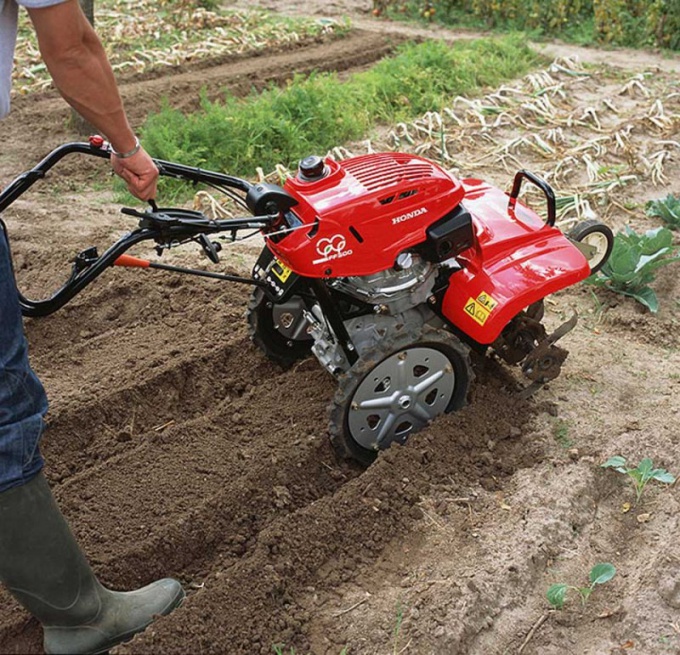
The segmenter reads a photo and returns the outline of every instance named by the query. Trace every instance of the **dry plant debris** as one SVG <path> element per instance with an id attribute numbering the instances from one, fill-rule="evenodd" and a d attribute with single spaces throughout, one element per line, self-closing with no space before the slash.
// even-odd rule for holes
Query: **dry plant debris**
<path id="1" fill-rule="evenodd" d="M 431 111 L 410 123 L 400 123 L 383 130 L 383 134 L 371 140 L 332 149 L 328 154 L 337 160 L 382 150 L 396 150 L 418 154 L 437 161 L 458 177 L 480 178 L 508 189 L 516 171 L 523 168 L 531 170 L 548 181 L 556 192 L 558 224 L 566 231 L 579 220 L 597 217 L 619 230 L 635 216 L 644 217 L 644 196 L 657 187 L 668 186 L 677 175 L 680 163 L 680 94 L 673 80 L 657 72 L 643 72 L 622 81 L 619 72 L 606 66 L 586 68 L 574 57 L 556 59 L 548 68 L 530 74 L 512 85 L 503 85 L 481 98 L 457 97 L 439 112 Z M 526 184 L 522 198 L 540 213 L 546 203 L 541 193 Z M 268 174 L 257 170 L 259 179 L 281 184 L 291 172 L 280 166 Z"/>
<path id="2" fill-rule="evenodd" d="M 286 20 L 274 18 L 259 11 L 210 11 L 188 2 L 152 2 L 148 0 L 107 0 L 98 2 L 95 11 L 95 27 L 104 45 L 115 72 L 134 73 L 140 74 L 163 67 L 176 67 L 188 62 L 221 56 L 264 50 L 334 31 L 338 26 L 336 22 L 307 19 Z M 22 95 L 51 87 L 51 79 L 41 58 L 33 32 L 28 26 L 28 20 L 24 11 L 22 15 L 15 59 L 13 93 Z"/>
<path id="3" fill-rule="evenodd" d="M 643 217 L 638 185 L 662 187 L 670 183 L 668 168 L 680 164 L 680 94 L 667 77 L 650 72 L 640 73 L 622 81 L 619 73 L 607 67 L 584 68 L 576 58 L 559 58 L 544 70 L 531 73 L 513 85 L 503 85 L 491 93 L 476 99 L 457 97 L 439 112 L 429 112 L 410 123 L 400 123 L 387 130 L 386 135 L 348 148 L 334 148 L 330 154 L 337 159 L 387 149 L 413 152 L 439 162 L 458 177 L 478 177 L 506 187 L 518 169 L 527 168 L 544 177 L 556 190 L 559 224 L 566 229 L 578 220 L 596 216 L 620 229 L 636 208 Z M 527 186 L 526 200 L 536 199 L 536 209 L 540 209 L 545 200 Z M 277 170 L 264 178 L 280 181 L 283 171 Z"/>
<path id="4" fill-rule="evenodd" d="M 498 169 L 502 167 L 508 181 L 518 168 L 531 168 L 554 186 L 559 197 L 557 214 L 563 223 L 592 217 L 596 211 L 604 221 L 621 212 L 619 198 L 622 187 L 645 183 L 660 187 L 668 183 L 667 167 L 680 159 L 680 144 L 677 139 L 680 122 L 680 96 L 665 79 L 649 74 L 640 74 L 621 83 L 613 72 L 605 68 L 586 70 L 573 58 L 558 59 L 546 70 L 531 74 L 512 87 L 505 86 L 479 99 L 458 98 L 440 113 L 430 113 L 408 125 L 398 125 L 388 133 L 387 143 L 395 148 L 410 150 L 441 162 L 456 175 L 488 179 L 490 171 L 499 180 L 503 177 Z"/>

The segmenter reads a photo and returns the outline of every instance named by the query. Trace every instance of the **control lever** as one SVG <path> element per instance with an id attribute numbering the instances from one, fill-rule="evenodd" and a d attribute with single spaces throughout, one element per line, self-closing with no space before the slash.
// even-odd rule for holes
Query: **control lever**
<path id="1" fill-rule="evenodd" d="M 220 261 L 218 253 L 221 249 L 221 244 L 212 241 L 204 234 L 199 234 L 196 240 L 205 254 L 211 262 L 216 264 Z"/>

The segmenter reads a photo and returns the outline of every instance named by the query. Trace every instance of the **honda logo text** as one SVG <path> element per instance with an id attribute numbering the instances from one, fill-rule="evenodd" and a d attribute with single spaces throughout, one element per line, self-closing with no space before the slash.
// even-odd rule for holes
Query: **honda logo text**
<path id="1" fill-rule="evenodd" d="M 394 218 L 392 220 L 393 225 L 406 221 L 419 216 L 429 211 L 423 207 L 412 211 Z"/>

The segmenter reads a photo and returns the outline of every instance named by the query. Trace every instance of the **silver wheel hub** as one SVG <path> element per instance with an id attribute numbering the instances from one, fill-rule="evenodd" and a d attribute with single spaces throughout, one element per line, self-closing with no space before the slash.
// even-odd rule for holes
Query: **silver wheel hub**
<path id="1" fill-rule="evenodd" d="M 451 400 L 456 386 L 456 378 L 449 359 L 443 352 L 435 348 L 423 346 L 400 351 L 389 356 L 370 371 L 357 387 L 351 400 L 348 416 L 348 429 L 358 444 L 367 449 L 385 448 L 394 441 L 404 443 L 410 434 L 423 428 L 437 416 L 445 411 Z"/>
<path id="2" fill-rule="evenodd" d="M 411 400 L 410 396 L 406 395 L 405 395 L 398 399 L 398 404 L 401 409 L 405 410 L 409 408 L 411 404 Z"/>

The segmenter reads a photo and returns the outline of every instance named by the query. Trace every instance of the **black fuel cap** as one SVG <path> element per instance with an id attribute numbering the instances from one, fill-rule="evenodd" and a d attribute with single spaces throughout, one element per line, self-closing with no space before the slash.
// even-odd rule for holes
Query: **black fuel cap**
<path id="1" fill-rule="evenodd" d="M 324 162 L 322 158 L 316 155 L 311 155 L 301 160 L 299 164 L 299 175 L 302 180 L 307 181 L 314 181 L 324 177 L 326 170 Z"/>

